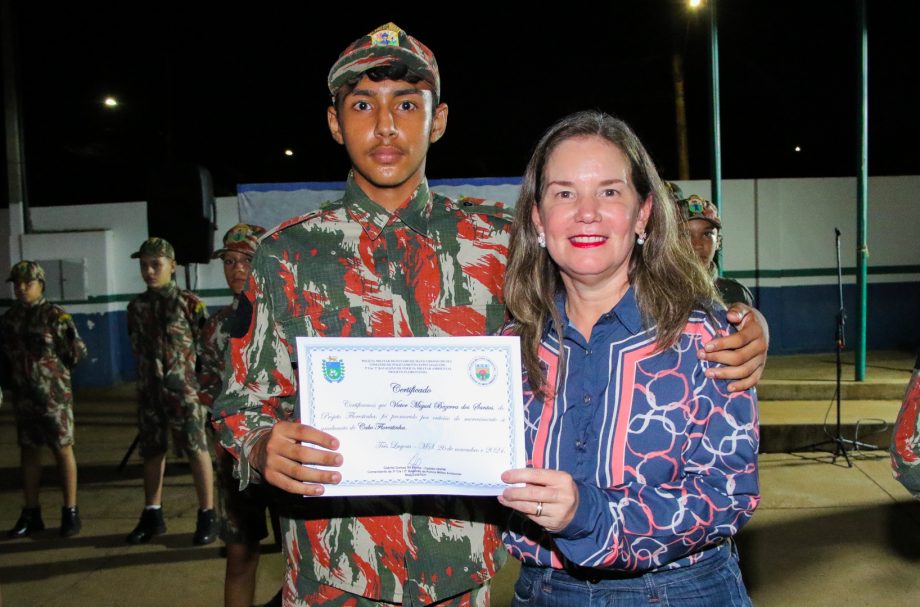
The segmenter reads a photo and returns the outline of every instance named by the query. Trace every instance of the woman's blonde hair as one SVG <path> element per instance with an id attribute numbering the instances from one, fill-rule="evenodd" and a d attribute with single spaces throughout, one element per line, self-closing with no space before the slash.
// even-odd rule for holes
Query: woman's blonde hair
<path id="1" fill-rule="evenodd" d="M 676 209 L 648 153 L 636 135 L 626 123 L 600 111 L 584 111 L 567 116 L 549 128 L 538 143 L 526 169 L 515 212 L 504 289 L 505 302 L 512 318 L 514 332 L 521 336 L 523 362 L 532 388 L 539 393 L 547 383 L 540 368 L 538 355 L 540 343 L 548 319 L 552 319 L 561 345 L 562 329 L 554 298 L 564 289 L 558 268 L 545 249 L 539 246 L 537 232 L 532 220 L 533 207 L 539 207 L 545 188 L 544 173 L 549 158 L 559 144 L 573 138 L 597 136 L 613 144 L 626 156 L 630 165 L 630 176 L 641 201 L 651 198 L 652 206 L 644 245 L 634 245 L 629 270 L 629 282 L 633 286 L 644 324 L 648 327 L 656 325 L 658 350 L 668 347 L 676 341 L 693 310 L 701 307 L 710 311 L 718 298 L 712 282 L 696 258 L 686 234 L 680 227 Z"/>

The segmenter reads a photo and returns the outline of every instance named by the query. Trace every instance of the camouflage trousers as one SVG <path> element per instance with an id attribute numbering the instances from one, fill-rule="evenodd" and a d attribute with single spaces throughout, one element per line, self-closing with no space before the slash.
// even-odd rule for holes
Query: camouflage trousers
<path id="1" fill-rule="evenodd" d="M 146 458 L 158 456 L 167 453 L 169 436 L 171 434 L 175 456 L 189 456 L 208 449 L 205 427 L 206 410 L 196 401 L 176 402 L 166 402 L 160 396 L 140 393 L 139 397 L 138 422 L 140 439 L 139 450 L 141 457 Z"/>
<path id="2" fill-rule="evenodd" d="M 406 607 L 423 607 L 422 605 L 409 602 L 403 603 L 394 603 L 379 601 L 350 593 L 340 589 L 301 577 L 296 583 L 302 593 L 305 588 L 308 592 L 302 597 L 297 597 L 298 591 L 289 575 L 290 569 L 286 571 L 283 589 L 283 607 L 310 607 L 323 605 L 329 607 L 392 607 L 402 605 Z M 428 605 L 424 607 L 489 607 L 490 601 L 491 579 L 483 585 L 461 594 Z"/>
<path id="3" fill-rule="evenodd" d="M 233 474 L 235 458 L 220 445 L 215 444 L 217 470 L 216 474 L 218 514 L 220 519 L 220 538 L 227 544 L 257 544 L 268 535 L 266 520 L 266 510 L 270 510 L 272 518 L 277 519 L 277 513 L 273 507 L 270 489 L 267 485 L 251 484 L 244 490 L 239 491 L 239 481 Z"/>
<path id="4" fill-rule="evenodd" d="M 13 406 L 17 428 L 17 442 L 20 447 L 36 447 L 47 446 L 55 450 L 74 445 L 74 423 L 73 408 L 69 403 L 65 404 L 48 403 L 28 398 L 22 398 L 14 394 L 13 399 Z"/>

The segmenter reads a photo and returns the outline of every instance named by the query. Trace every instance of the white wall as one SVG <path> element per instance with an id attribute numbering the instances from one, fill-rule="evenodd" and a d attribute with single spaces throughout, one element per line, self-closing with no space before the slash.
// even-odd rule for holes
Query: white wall
<path id="1" fill-rule="evenodd" d="M 140 278 L 137 260 L 129 257 L 147 237 L 146 202 L 32 208 L 33 233 L 20 235 L 23 258 L 41 260 L 81 258 L 85 260 L 87 277 L 87 294 L 91 296 L 123 296 L 141 292 L 145 287 Z M 226 289 L 226 284 L 220 264 L 216 262 L 192 267 L 192 282 L 197 289 Z M 224 233 L 238 222 L 237 197 L 222 197 L 217 199 L 218 229 L 215 236 L 215 243 L 218 247 Z M 123 309 L 125 304 L 121 302 L 103 306 L 102 309 Z M 185 269 L 179 268 L 177 278 L 181 285 L 185 283 Z M 0 227 L 0 235 L 10 233 L 7 220 Z M 222 298 L 209 298 L 208 304 L 221 303 Z M 79 305 L 74 311 L 90 311 Z M 15 262 L 7 261 L 2 267 L 7 268 Z"/>
<path id="2" fill-rule="evenodd" d="M 723 266 L 726 271 L 758 270 L 762 271 L 831 269 L 836 268 L 835 227 L 841 230 L 841 261 L 844 268 L 856 266 L 857 226 L 856 178 L 808 178 L 794 179 L 728 180 L 723 183 L 722 213 L 723 229 Z M 920 223 L 920 176 L 870 177 L 869 184 L 869 214 L 868 223 L 869 267 L 920 264 L 920 239 L 916 236 Z M 778 286 L 835 283 L 836 278 L 799 276 L 783 278 L 761 278 L 759 286 Z M 679 182 L 685 195 L 696 194 L 710 198 L 709 181 Z M 888 282 L 919 279 L 920 275 L 908 273 L 870 276 L 872 282 Z M 844 282 L 855 282 L 854 276 L 844 276 Z M 743 280 L 752 287 L 753 281 Z"/>
<path id="3" fill-rule="evenodd" d="M 856 230 L 856 178 L 813 178 L 799 179 L 726 180 L 723 184 L 724 266 L 725 271 L 832 269 L 836 266 L 833 227 L 841 229 L 841 254 L 844 267 L 855 266 Z M 129 257 L 146 237 L 146 209 L 144 201 L 127 203 L 32 208 L 32 218 L 35 231 L 59 231 L 55 233 L 22 235 L 22 241 L 0 249 L 0 268 L 7 268 L 16 260 L 4 259 L 10 250 L 22 245 L 24 251 L 38 259 L 86 258 L 89 295 L 127 296 L 143 290 L 136 261 Z M 869 248 L 870 282 L 920 280 L 919 274 L 871 275 L 871 267 L 920 265 L 920 238 L 916 237 L 920 222 L 920 176 L 872 177 L 869 182 Z M 214 242 L 219 242 L 225 232 L 240 220 L 236 196 L 217 199 L 218 227 Z M 197 282 L 193 271 L 193 285 L 197 290 L 222 289 L 226 287 L 219 262 L 197 266 Z M 761 278 L 758 285 L 753 280 L 743 279 L 748 286 L 783 286 L 833 283 L 836 279 L 828 276 Z M 695 193 L 710 198 L 709 181 L 678 181 L 686 195 Z M 0 239 L 10 236 L 9 211 L 0 210 Z M 209 305 L 223 303 L 221 296 L 208 298 Z M 179 283 L 184 285 L 184 270 L 178 270 Z M 123 302 L 110 308 L 124 309 Z M 472 196 L 476 190 L 463 189 Z"/>

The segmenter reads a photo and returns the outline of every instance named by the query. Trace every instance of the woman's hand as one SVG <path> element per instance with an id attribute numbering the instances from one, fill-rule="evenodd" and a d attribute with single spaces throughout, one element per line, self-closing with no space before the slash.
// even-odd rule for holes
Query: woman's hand
<path id="1" fill-rule="evenodd" d="M 505 471 L 501 477 L 503 482 L 510 484 L 526 484 L 522 487 L 510 487 L 505 489 L 502 495 L 498 497 L 500 503 L 526 515 L 532 520 L 550 532 L 557 532 L 565 528 L 573 519 L 578 506 L 579 499 L 577 486 L 569 473 L 551 469 L 526 468 Z"/>

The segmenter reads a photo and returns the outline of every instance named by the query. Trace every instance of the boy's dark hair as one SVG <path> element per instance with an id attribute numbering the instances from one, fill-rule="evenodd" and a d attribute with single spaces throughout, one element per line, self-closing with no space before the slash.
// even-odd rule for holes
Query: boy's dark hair
<path id="1" fill-rule="evenodd" d="M 355 78 L 351 79 L 338 90 L 334 98 L 334 106 L 337 112 L 340 110 L 342 101 L 346 95 L 353 91 L 357 84 L 363 76 L 367 76 L 372 82 L 380 82 L 385 80 L 402 81 L 415 84 L 425 79 L 409 69 L 405 63 L 399 62 L 395 62 L 390 65 L 374 67 L 364 72 Z M 434 96 L 432 98 L 432 112 L 433 114 L 439 103 L 439 99 Z"/>

